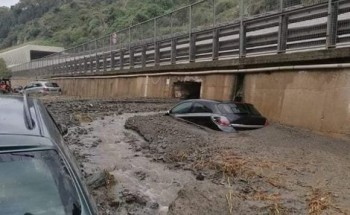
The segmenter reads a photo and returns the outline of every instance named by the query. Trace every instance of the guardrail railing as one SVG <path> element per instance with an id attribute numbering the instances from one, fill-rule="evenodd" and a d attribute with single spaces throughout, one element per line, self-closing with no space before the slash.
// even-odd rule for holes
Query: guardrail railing
<path id="1" fill-rule="evenodd" d="M 101 75 L 122 70 L 126 73 L 128 69 L 153 67 L 164 65 L 247 57 L 260 55 L 277 54 L 307 50 L 335 48 L 342 46 L 350 46 L 350 0 L 204 0 L 169 13 L 105 36 L 53 55 L 11 68 L 14 76 L 30 76 L 43 77 L 81 75 Z"/>

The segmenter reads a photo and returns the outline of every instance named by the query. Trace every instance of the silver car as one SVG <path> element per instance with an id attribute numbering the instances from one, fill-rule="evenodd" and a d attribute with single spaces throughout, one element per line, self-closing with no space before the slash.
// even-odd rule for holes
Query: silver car
<path id="1" fill-rule="evenodd" d="M 22 91 L 28 94 L 37 94 L 42 95 L 57 94 L 61 94 L 61 89 L 58 85 L 58 84 L 54 82 L 44 81 L 35 81 L 37 82 L 32 82 L 24 87 Z"/>

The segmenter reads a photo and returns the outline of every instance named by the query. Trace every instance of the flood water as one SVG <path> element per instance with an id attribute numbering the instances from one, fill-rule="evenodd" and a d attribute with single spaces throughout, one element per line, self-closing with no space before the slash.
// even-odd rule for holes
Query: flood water
<path id="1" fill-rule="evenodd" d="M 137 115 L 147 115 L 155 113 L 141 113 L 137 114 L 125 114 L 116 116 L 108 116 L 96 120 L 90 123 L 83 123 L 80 127 L 88 130 L 88 133 L 80 136 L 81 146 L 73 146 L 79 148 L 79 153 L 87 157 L 87 161 L 83 163 L 85 172 L 92 173 L 102 169 L 106 170 L 115 177 L 117 184 L 111 189 L 116 199 L 121 198 L 122 194 L 126 190 L 131 193 L 135 193 L 147 200 L 147 205 L 141 208 L 136 208 L 135 214 L 166 214 L 170 203 L 175 200 L 178 192 L 185 184 L 195 180 L 191 172 L 176 170 L 171 170 L 164 164 L 153 162 L 151 157 L 146 157 L 140 152 L 135 152 L 130 145 L 136 142 L 147 144 L 144 139 L 134 132 L 124 128 L 125 121 L 130 117 Z M 121 214 L 128 213 L 121 208 L 117 209 Z"/>

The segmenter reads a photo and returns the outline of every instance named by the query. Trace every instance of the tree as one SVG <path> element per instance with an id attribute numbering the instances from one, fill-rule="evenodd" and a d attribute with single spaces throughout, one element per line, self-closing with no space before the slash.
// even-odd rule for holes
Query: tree
<path id="1" fill-rule="evenodd" d="M 5 62 L 1 57 L 0 59 L 0 79 L 3 78 L 10 78 L 11 76 L 11 72 L 7 67 L 6 63 Z"/>

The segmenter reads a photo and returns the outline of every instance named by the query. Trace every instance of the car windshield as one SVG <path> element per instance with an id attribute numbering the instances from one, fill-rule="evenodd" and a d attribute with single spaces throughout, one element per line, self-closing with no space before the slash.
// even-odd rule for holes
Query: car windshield
<path id="1" fill-rule="evenodd" d="M 59 87 L 57 83 L 48 82 L 44 84 L 46 85 L 44 86 L 49 87 Z"/>
<path id="2" fill-rule="evenodd" d="M 46 214 L 57 215 L 77 215 L 81 214 L 79 199 L 74 187 L 69 173 L 63 162 L 55 151 L 51 150 L 46 151 L 24 152 L 0 154 L 0 176 L 1 180 L 0 189 L 0 214 L 23 215 L 42 215 Z"/>
<path id="3" fill-rule="evenodd" d="M 253 105 L 250 104 L 240 103 L 235 104 L 231 103 L 232 104 L 219 104 L 218 107 L 221 112 L 225 114 L 245 114 L 256 115 L 260 116 L 261 114 L 255 109 Z"/>

